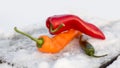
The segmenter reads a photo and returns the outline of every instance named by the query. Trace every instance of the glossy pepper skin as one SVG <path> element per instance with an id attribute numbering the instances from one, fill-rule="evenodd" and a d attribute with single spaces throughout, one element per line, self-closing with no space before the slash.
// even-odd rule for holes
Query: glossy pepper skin
<path id="1" fill-rule="evenodd" d="M 21 34 L 27 37 L 36 42 L 36 43 L 38 50 L 38 51 L 46 53 L 57 53 L 61 51 L 63 49 L 64 49 L 65 46 L 68 46 L 66 45 L 76 37 L 81 36 L 79 35 L 83 34 L 78 31 L 73 29 L 71 29 L 65 32 L 58 34 L 51 38 L 45 35 L 41 36 L 37 38 L 32 37 L 32 36 L 17 29 L 17 27 L 14 28 L 14 29 L 16 32 Z"/>
<path id="2" fill-rule="evenodd" d="M 57 34 L 67 30 L 71 29 L 71 28 L 79 31 L 90 36 L 95 38 L 102 39 L 103 39 L 104 41 L 105 37 L 101 30 L 94 25 L 86 22 L 84 21 L 80 18 L 78 16 L 66 14 L 67 15 L 55 15 L 47 18 L 46 23 L 47 28 L 48 28 L 50 33 L 54 35 L 55 34 Z"/>

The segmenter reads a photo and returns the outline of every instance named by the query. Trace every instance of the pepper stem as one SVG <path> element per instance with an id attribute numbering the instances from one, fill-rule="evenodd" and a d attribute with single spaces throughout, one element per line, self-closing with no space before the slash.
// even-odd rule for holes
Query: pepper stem
<path id="1" fill-rule="evenodd" d="M 103 57 L 108 55 L 106 53 L 105 55 L 98 56 L 94 55 L 91 56 L 98 58 Z"/>
<path id="2" fill-rule="evenodd" d="M 43 38 L 38 39 L 34 38 L 26 33 L 23 32 L 17 29 L 17 27 L 14 27 L 14 30 L 19 33 L 25 36 L 26 36 L 37 43 L 39 48 L 43 46 L 42 45 L 44 42 Z"/>
<path id="3" fill-rule="evenodd" d="M 59 30 L 64 26 L 65 26 L 63 23 L 61 24 L 55 29 L 53 29 L 53 25 L 51 23 L 50 26 L 50 32 L 53 33 Z"/>

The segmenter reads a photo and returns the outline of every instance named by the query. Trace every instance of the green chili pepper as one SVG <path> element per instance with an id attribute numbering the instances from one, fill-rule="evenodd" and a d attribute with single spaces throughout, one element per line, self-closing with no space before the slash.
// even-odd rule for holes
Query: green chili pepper
<path id="1" fill-rule="evenodd" d="M 94 55 L 95 51 L 94 47 L 88 42 L 86 41 L 88 40 L 82 40 L 83 35 L 81 35 L 80 38 L 79 42 L 81 47 L 88 56 L 97 57 L 97 58 L 107 56 L 107 54 L 99 56 Z"/>

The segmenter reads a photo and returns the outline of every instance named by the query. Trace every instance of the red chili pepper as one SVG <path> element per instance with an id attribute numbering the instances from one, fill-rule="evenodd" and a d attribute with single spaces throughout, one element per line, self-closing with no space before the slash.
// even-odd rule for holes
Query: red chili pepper
<path id="1" fill-rule="evenodd" d="M 79 31 L 83 33 L 93 37 L 96 38 L 101 39 L 105 39 L 105 37 L 101 30 L 94 25 L 86 22 L 81 19 L 78 17 L 74 15 L 53 15 L 55 16 L 48 17 L 48 19 L 46 21 L 46 25 L 49 30 L 50 33 L 53 34 L 57 34 L 67 30 L 71 29 L 71 28 Z"/>

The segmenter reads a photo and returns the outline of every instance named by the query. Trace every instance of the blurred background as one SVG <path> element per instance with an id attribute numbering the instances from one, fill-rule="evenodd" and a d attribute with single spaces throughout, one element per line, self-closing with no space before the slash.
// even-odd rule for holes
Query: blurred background
<path id="1" fill-rule="evenodd" d="M 35 24 L 41 24 L 41 23 L 45 24 L 45 21 L 48 16 L 59 14 L 75 14 L 82 17 L 87 16 L 91 17 L 95 17 L 103 19 L 110 21 L 112 21 L 120 19 L 120 14 L 119 16 L 120 10 L 119 5 L 120 7 L 120 1 L 118 0 L 0 0 L 0 33 L 8 33 L 12 31 L 13 31 L 14 26 L 21 27 L 26 25 Z"/>

